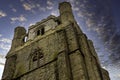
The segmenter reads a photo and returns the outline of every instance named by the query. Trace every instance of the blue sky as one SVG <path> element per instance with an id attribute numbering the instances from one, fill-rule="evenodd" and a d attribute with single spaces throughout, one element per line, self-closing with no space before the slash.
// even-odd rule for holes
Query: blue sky
<path id="1" fill-rule="evenodd" d="M 58 16 L 59 14 L 58 7 L 58 3 L 63 1 L 67 1 L 71 3 L 74 15 L 83 32 L 87 35 L 89 39 L 93 40 L 95 47 L 96 50 L 99 56 L 99 58 L 101 62 L 102 67 L 103 67 L 108 70 L 110 74 L 111 80 L 119 80 L 120 78 L 120 49 L 119 51 L 120 47 L 120 14 L 120 1 L 118 0 L 13 0 L 0 0 L 0 75 L 1 77 L 5 61 L 5 56 L 7 53 L 9 51 L 14 32 L 14 28 L 18 26 L 24 26 L 27 30 L 30 25 L 34 24 L 42 19 L 46 18 L 47 16 L 52 15 Z"/>

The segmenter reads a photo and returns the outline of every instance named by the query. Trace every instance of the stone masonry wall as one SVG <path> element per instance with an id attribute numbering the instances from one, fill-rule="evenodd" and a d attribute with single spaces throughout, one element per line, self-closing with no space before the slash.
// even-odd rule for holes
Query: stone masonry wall
<path id="1" fill-rule="evenodd" d="M 54 30 L 50 33 L 46 35 L 40 36 L 39 36 L 34 40 L 36 41 L 25 43 L 28 45 L 19 48 L 9 54 L 13 54 L 10 56 L 16 55 L 15 64 L 16 62 L 14 69 L 15 68 L 12 72 L 13 76 L 9 76 L 9 73 L 7 73 L 9 78 L 11 79 L 20 80 L 97 80 L 103 80 L 102 78 L 101 68 L 96 54 L 93 48 L 93 47 L 92 43 L 88 40 L 87 39 L 87 38 L 84 33 L 80 35 L 75 32 L 74 25 L 70 23 L 68 26 L 58 29 Z M 10 67 L 7 71 L 12 70 Z M 11 64 L 13 63 L 8 63 Z M 107 80 L 109 79 L 104 79 Z"/>

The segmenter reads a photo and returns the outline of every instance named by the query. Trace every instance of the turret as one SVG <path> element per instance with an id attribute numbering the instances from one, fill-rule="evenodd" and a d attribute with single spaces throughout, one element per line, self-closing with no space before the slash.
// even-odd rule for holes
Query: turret
<path id="1" fill-rule="evenodd" d="M 16 27 L 14 31 L 14 37 L 13 37 L 11 49 L 13 50 L 14 49 L 17 47 L 18 47 L 24 44 L 24 40 L 26 35 L 26 31 L 24 27 Z"/>
<path id="2" fill-rule="evenodd" d="M 75 21 L 72 11 L 72 10 L 71 6 L 69 2 L 63 2 L 59 4 L 59 8 L 60 16 L 61 23 L 64 23 L 68 21 L 73 21 L 71 22 Z"/>

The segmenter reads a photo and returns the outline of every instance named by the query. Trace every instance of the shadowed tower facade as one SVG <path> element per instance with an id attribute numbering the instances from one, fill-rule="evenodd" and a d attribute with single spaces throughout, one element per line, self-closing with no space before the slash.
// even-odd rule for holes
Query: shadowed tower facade
<path id="1" fill-rule="evenodd" d="M 10 50 L 6 56 L 6 61 L 4 70 L 2 78 L 2 80 L 110 80 L 108 72 L 101 67 L 99 62 L 98 57 L 95 51 L 92 41 L 88 39 L 86 35 L 82 32 L 79 26 L 75 20 L 73 15 L 71 6 L 69 2 L 63 2 L 59 4 L 59 9 L 60 15 L 57 17 L 51 15 L 39 22 L 38 22 L 34 25 L 30 26 L 27 34 L 24 27 L 20 27 L 20 26 L 15 28 L 14 37 L 12 41 L 11 49 Z"/>

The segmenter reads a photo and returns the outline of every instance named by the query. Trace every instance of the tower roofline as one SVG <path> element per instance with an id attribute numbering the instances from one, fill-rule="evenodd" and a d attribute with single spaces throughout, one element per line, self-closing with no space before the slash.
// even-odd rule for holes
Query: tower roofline
<path id="1" fill-rule="evenodd" d="M 56 16 L 52 15 L 48 16 L 47 18 L 40 20 L 42 21 L 37 22 L 29 27 L 28 29 L 30 29 L 34 28 L 34 27 L 39 25 L 51 19 L 53 19 L 58 18 Z"/>
<path id="2" fill-rule="evenodd" d="M 59 7 L 58 7 L 60 10 L 60 6 L 65 5 L 63 4 L 67 4 L 71 6 L 70 7 L 73 7 L 71 5 L 70 2 L 65 1 L 60 3 L 59 2 Z"/>

